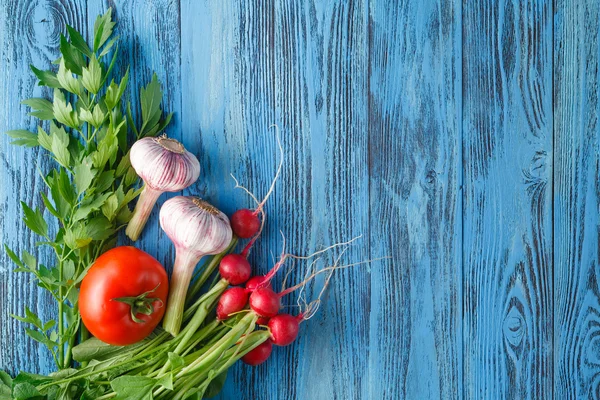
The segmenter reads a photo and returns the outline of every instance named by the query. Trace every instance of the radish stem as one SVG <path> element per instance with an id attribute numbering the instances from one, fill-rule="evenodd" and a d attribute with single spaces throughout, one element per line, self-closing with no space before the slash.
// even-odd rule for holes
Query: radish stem
<path id="1" fill-rule="evenodd" d="M 181 339 L 173 351 L 174 353 L 179 355 L 183 350 L 197 330 L 204 321 L 221 294 L 227 289 L 228 283 L 226 280 L 221 280 L 204 296 L 202 297 L 203 301 L 201 305 L 198 308 L 191 320 L 181 333 Z M 167 361 L 160 371 L 160 374 L 165 373 L 168 369 L 170 365 L 170 361 Z"/>
<path id="2" fill-rule="evenodd" d="M 241 319 L 239 323 L 235 326 L 205 354 L 183 369 L 175 376 L 178 378 L 193 373 L 219 359 L 223 352 L 238 341 L 243 334 L 249 329 L 254 329 L 255 323 L 258 317 L 253 313 L 250 313 Z"/>

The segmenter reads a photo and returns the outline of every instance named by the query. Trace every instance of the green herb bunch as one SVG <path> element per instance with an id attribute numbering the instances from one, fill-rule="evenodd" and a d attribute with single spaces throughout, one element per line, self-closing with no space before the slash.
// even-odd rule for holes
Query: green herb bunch
<path id="1" fill-rule="evenodd" d="M 168 124 L 172 115 L 163 116 L 161 107 L 162 91 L 155 75 L 147 86 L 140 91 L 141 123 L 138 129 L 134 123 L 130 103 L 125 106 L 124 96 L 129 76 L 129 69 L 116 84 L 114 78 L 108 83 L 117 59 L 118 51 L 117 37 L 113 37 L 114 22 L 110 10 L 98 17 L 94 26 L 93 44 L 88 45 L 80 33 L 67 25 L 69 39 L 61 35 L 57 72 L 40 70 L 31 66 L 41 85 L 53 89 L 53 99 L 33 98 L 23 101 L 33 111 L 29 114 L 49 123 L 39 126 L 35 133 L 24 130 L 14 130 L 6 133 L 14 139 L 12 144 L 30 147 L 38 146 L 49 152 L 58 165 L 46 173 L 39 171 L 47 188 L 40 193 L 46 210 L 34 209 L 22 202 L 24 224 L 42 239 L 36 244 L 51 249 L 56 259 L 55 266 L 40 265 L 35 256 L 24 250 L 20 257 L 5 245 L 7 253 L 17 266 L 16 271 L 34 274 L 38 285 L 49 292 L 58 304 L 58 320 L 43 321 L 29 309 L 25 308 L 25 316 L 13 316 L 28 325 L 26 332 L 30 337 L 46 346 L 52 354 L 59 369 L 69 368 L 72 363 L 72 348 L 78 336 L 83 341 L 87 336 L 78 311 L 78 286 L 95 259 L 106 250 L 115 246 L 117 232 L 126 225 L 132 215 L 128 204 L 140 194 L 137 187 L 138 178 L 129 161 L 128 150 L 129 130 L 136 139 L 159 134 Z M 49 219 L 53 219 L 58 223 L 48 226 Z"/>

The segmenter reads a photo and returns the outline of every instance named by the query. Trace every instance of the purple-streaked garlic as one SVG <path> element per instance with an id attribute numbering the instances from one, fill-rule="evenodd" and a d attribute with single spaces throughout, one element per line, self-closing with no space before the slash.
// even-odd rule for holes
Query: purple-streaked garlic
<path id="1" fill-rule="evenodd" d="M 149 137 L 141 139 L 134 143 L 130 152 L 131 165 L 144 182 L 144 186 L 137 203 L 131 219 L 126 229 L 126 234 L 134 241 L 138 239 L 159 196 L 165 192 L 175 192 L 180 191 L 188 187 L 198 179 L 200 171 L 199 161 L 194 155 L 185 149 L 183 145 L 176 140 L 164 136 L 153 138 Z"/>
<path id="2" fill-rule="evenodd" d="M 230 243 L 233 235 L 229 220 L 226 215 L 210 204 L 197 197 L 189 196 L 176 196 L 166 201 L 160 209 L 160 223 L 161 227 L 174 244 L 176 251 L 176 257 L 171 278 L 169 295 L 166 310 L 163 321 L 163 326 L 165 330 L 175 336 L 179 333 L 182 321 L 183 309 L 189 284 L 196 265 L 203 256 L 218 254 L 224 251 Z"/>

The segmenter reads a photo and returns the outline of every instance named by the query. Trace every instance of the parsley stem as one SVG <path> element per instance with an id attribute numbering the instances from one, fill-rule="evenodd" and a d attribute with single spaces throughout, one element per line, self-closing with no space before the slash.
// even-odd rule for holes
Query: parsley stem
<path id="1" fill-rule="evenodd" d="M 72 331 L 67 343 L 67 347 L 65 361 L 65 368 L 69 368 L 71 366 L 72 356 L 72 349 L 75 343 L 75 341 L 81 320 L 79 316 L 78 304 L 74 304 L 73 309 L 73 314 L 77 316 L 76 322 L 73 322 L 77 328 Z"/>
<path id="2" fill-rule="evenodd" d="M 59 365 L 59 369 L 65 368 L 64 359 L 65 356 L 64 351 L 64 344 L 63 340 L 64 330 L 64 323 L 63 319 L 64 309 L 63 287 L 62 283 L 59 286 L 58 318 L 59 342 L 58 347 Z M 62 246 L 62 253 L 59 259 L 58 269 L 59 275 L 59 282 L 63 281 L 63 271 L 64 255 L 66 246 Z"/>
<path id="3" fill-rule="evenodd" d="M 80 330 L 80 343 L 82 343 L 89 338 L 89 332 L 85 325 L 82 322 Z M 81 363 L 81 367 L 84 368 L 88 365 L 88 362 L 86 361 L 82 362 Z"/>
<path id="4" fill-rule="evenodd" d="M 118 394 L 115 392 L 114 392 L 98 397 L 97 400 L 108 399 L 115 397 Z"/>

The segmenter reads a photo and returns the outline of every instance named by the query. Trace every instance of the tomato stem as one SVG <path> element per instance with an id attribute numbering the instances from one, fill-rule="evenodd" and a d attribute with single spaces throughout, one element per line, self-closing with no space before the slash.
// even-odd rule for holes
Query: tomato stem
<path id="1" fill-rule="evenodd" d="M 139 295 L 134 297 L 127 297 L 113 298 L 112 301 L 121 302 L 130 305 L 130 312 L 132 320 L 137 323 L 145 323 L 145 321 L 137 317 L 137 314 L 141 314 L 149 316 L 155 312 L 154 302 L 159 302 L 159 307 L 163 307 L 163 303 L 160 298 L 152 297 L 147 297 L 156 291 L 160 285 L 160 282 L 154 289 L 150 290 Z"/>

